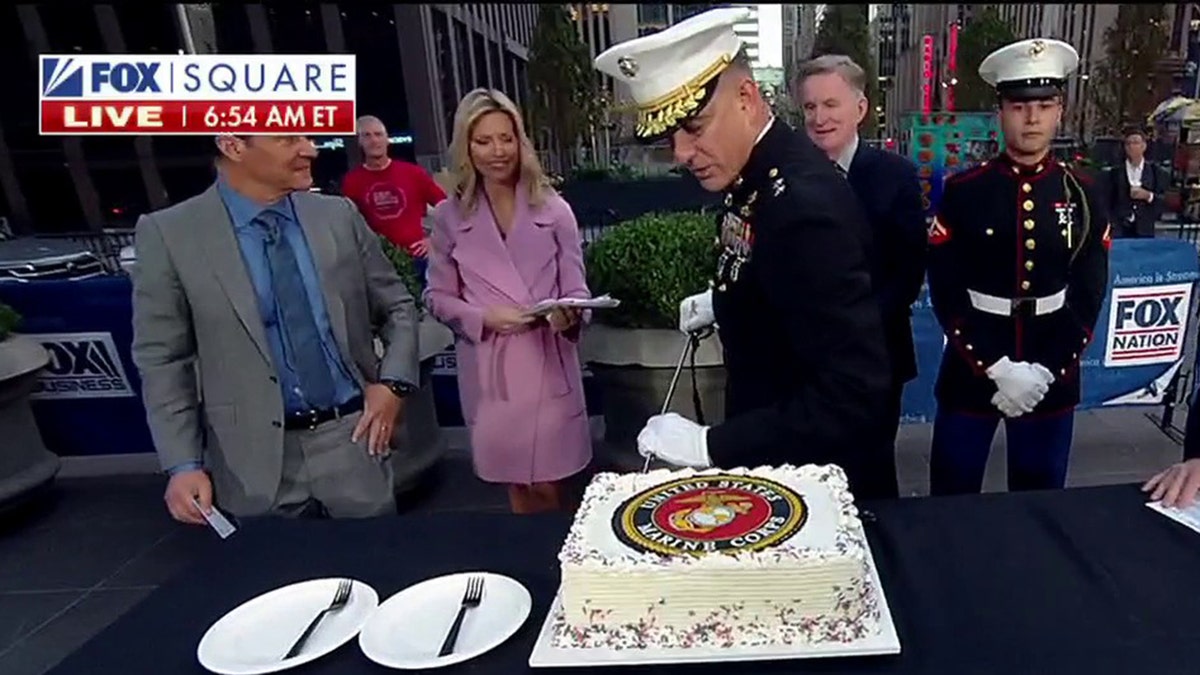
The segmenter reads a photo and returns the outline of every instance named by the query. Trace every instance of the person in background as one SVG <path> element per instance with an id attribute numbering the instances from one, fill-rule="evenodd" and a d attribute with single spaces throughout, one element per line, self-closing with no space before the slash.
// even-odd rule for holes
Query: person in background
<path id="1" fill-rule="evenodd" d="M 428 210 L 445 199 L 446 194 L 423 168 L 414 164 L 389 157 L 388 150 L 390 142 L 386 128 L 379 118 L 369 115 L 358 118 L 358 143 L 363 154 L 363 163 L 348 172 L 342 182 L 342 193 L 356 204 L 372 229 L 412 257 L 418 274 L 423 276 L 428 253 L 429 241 L 421 224 Z"/>
<path id="2" fill-rule="evenodd" d="M 848 179 L 872 228 L 871 267 L 871 286 L 882 311 L 884 332 L 892 369 L 892 381 L 886 416 L 882 421 L 875 457 L 870 461 L 869 484 L 857 489 L 863 497 L 898 497 L 895 450 L 904 384 L 917 376 L 917 365 L 911 320 L 913 304 L 917 301 L 924 281 L 927 239 L 919 182 L 914 164 L 904 157 L 860 143 L 858 128 L 870 108 L 865 95 L 866 75 L 863 69 L 846 55 L 823 55 L 802 65 L 799 74 L 801 105 L 808 135 Z"/>
<path id="3" fill-rule="evenodd" d="M 1124 135 L 1125 161 L 1108 172 L 1106 177 L 1109 182 L 1106 192 L 1112 221 L 1117 227 L 1117 236 L 1125 238 L 1151 238 L 1155 236 L 1155 226 L 1163 211 L 1165 190 L 1168 186 L 1169 179 L 1161 169 L 1152 162 L 1146 160 L 1147 138 L 1145 132 L 1136 128 L 1129 128 Z"/>
<path id="4" fill-rule="evenodd" d="M 1143 491 L 1150 494 L 1150 501 L 1161 501 L 1162 505 L 1167 507 L 1188 508 L 1195 502 L 1200 489 L 1200 411 L 1195 407 L 1194 400 L 1187 417 L 1182 460 L 1155 475 L 1143 485 Z"/>
<path id="5" fill-rule="evenodd" d="M 851 188 L 809 138 L 775 117 L 757 85 L 744 44 L 734 28 L 751 10 L 738 7 L 712 9 L 656 33 L 618 44 L 596 57 L 595 68 L 628 86 L 639 109 L 636 135 L 643 144 L 669 138 L 676 162 L 687 167 L 706 191 L 724 193 L 724 207 L 714 225 L 718 257 L 710 290 L 681 300 L 680 331 L 689 334 L 715 324 L 723 347 L 727 375 L 725 420 L 709 427 L 674 413 L 651 416 L 637 438 L 639 452 L 677 466 L 734 468 L 785 464 L 837 464 L 844 470 L 854 493 L 869 482 L 870 444 L 884 412 L 891 379 L 878 304 L 871 293 L 868 248 L 872 232 Z"/>
<path id="6" fill-rule="evenodd" d="M 570 206 L 548 184 L 515 104 L 499 90 L 477 89 L 464 96 L 456 112 L 450 152 L 453 184 L 452 197 L 434 209 L 426 305 L 435 317 L 454 330 L 461 404 L 469 430 L 476 474 L 486 482 L 508 484 L 511 510 L 521 514 L 567 507 L 562 481 L 586 469 L 593 454 L 577 344 L 586 316 L 571 310 L 556 310 L 544 316 L 532 316 L 526 309 L 543 300 L 565 297 L 588 298 L 578 226 Z"/>
<path id="7" fill-rule="evenodd" d="M 222 136 L 216 140 L 218 181 L 202 194 L 139 219 L 135 237 L 137 261 L 133 268 L 133 359 L 141 375 L 148 423 L 162 467 L 170 475 L 164 499 L 170 512 L 180 522 L 200 524 L 214 504 L 240 517 L 259 515 L 361 517 L 395 513 L 394 476 L 388 455 L 405 399 L 419 384 L 416 304 L 357 209 L 347 199 L 310 193 L 315 146 L 300 136 Z M 382 355 L 375 353 L 376 337 L 385 345 Z"/>
<path id="8" fill-rule="evenodd" d="M 1063 488 L 1065 484 L 1073 435 L 1074 411 L 1080 400 L 1080 356 L 1090 342 L 1107 291 L 1110 227 L 1103 204 L 1083 178 L 1049 154 L 1063 113 L 1063 89 L 1080 62 L 1074 47 L 1057 40 L 1030 39 L 1010 44 L 991 53 L 978 67 L 981 78 L 996 88 L 1005 149 L 997 158 L 948 178 L 929 235 L 928 283 L 932 307 L 947 339 L 935 391 L 938 407 L 934 422 L 929 481 L 932 495 L 979 493 L 998 422 L 1006 420 L 1009 491 Z"/>

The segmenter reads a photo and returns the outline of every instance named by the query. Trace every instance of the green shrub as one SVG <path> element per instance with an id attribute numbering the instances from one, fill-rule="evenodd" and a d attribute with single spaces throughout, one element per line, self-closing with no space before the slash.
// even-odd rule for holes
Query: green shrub
<path id="1" fill-rule="evenodd" d="M 679 304 L 685 297 L 705 290 L 714 272 L 716 259 L 715 236 L 716 227 L 713 215 L 694 212 L 650 213 L 608 228 L 586 249 L 585 258 L 589 287 L 593 295 L 609 294 L 622 302 L 618 308 L 596 312 L 594 320 L 614 327 L 671 329 L 677 327 Z"/>
<path id="2" fill-rule="evenodd" d="M 384 252 L 395 268 L 397 272 L 416 301 L 418 307 L 422 306 L 422 295 L 425 285 L 425 278 L 417 273 L 411 256 L 381 236 L 380 241 Z"/>
<path id="3" fill-rule="evenodd" d="M 628 181 L 641 179 L 646 177 L 646 172 L 623 162 L 612 162 L 607 164 L 587 163 L 576 165 L 569 173 L 569 181 L 574 182 L 599 181 Z"/>
<path id="4" fill-rule="evenodd" d="M 11 332 L 15 330 L 20 323 L 21 319 L 20 315 L 12 308 L 4 303 L 0 302 L 0 340 L 3 340 L 9 336 Z"/>

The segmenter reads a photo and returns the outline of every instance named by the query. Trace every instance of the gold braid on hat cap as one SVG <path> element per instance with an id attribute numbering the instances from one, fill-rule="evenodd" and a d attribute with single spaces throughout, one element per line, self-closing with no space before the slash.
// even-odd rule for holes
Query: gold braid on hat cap
<path id="1" fill-rule="evenodd" d="M 652 100 L 639 104 L 636 131 L 637 137 L 648 138 L 662 135 L 697 111 L 701 106 L 710 92 L 708 86 L 733 60 L 732 56 L 724 55 L 695 77 L 668 93 Z"/>

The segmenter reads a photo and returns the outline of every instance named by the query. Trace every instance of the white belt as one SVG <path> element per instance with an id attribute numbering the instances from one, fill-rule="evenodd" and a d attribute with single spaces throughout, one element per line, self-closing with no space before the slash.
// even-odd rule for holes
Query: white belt
<path id="1" fill-rule="evenodd" d="M 968 289 L 968 293 L 972 306 L 979 311 L 1000 316 L 1011 316 L 1017 312 L 1017 308 L 1023 305 L 1027 306 L 1026 312 L 1032 309 L 1033 316 L 1040 316 L 1053 313 L 1064 307 L 1066 300 L 1066 288 L 1054 294 L 1039 298 L 1004 298 L 990 295 Z"/>

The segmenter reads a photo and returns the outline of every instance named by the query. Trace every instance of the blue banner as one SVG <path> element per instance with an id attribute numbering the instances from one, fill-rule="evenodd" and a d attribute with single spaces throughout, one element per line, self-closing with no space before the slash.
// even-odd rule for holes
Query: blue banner
<path id="1" fill-rule="evenodd" d="M 26 283 L 0 283 L 0 298 L 22 315 L 21 333 L 37 339 L 50 354 L 50 365 L 40 373 L 31 397 L 33 413 L 47 448 L 60 456 L 141 453 L 154 451 L 141 398 L 141 382 L 131 357 L 132 329 L 132 289 L 129 277 L 116 275 L 76 281 L 45 280 Z"/>
<path id="2" fill-rule="evenodd" d="M 1200 274 L 1196 245 L 1185 241 L 1162 239 L 1116 239 L 1111 249 L 1109 290 L 1095 328 L 1093 341 L 1082 356 L 1082 398 L 1080 409 L 1134 405 L 1161 405 L 1164 391 L 1183 362 L 1189 328 L 1195 313 L 1191 308 L 1195 284 Z M 920 376 L 904 389 L 903 414 L 905 423 L 932 422 L 936 409 L 933 393 L 945 340 L 928 300 L 925 290 L 914 308 L 913 321 Z"/>

